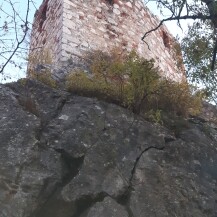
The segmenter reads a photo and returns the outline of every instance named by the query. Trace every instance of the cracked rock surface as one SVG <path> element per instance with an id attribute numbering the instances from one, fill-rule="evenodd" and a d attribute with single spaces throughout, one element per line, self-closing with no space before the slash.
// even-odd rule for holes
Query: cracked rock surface
<path id="1" fill-rule="evenodd" d="M 123 108 L 91 98 L 79 97 L 59 90 L 55 90 L 33 80 L 27 80 L 0 86 L 0 217 L 153 217 L 162 217 L 167 216 L 182 217 L 217 217 L 217 211 L 217 126 L 206 121 L 199 121 L 195 119 L 188 122 L 188 127 L 182 129 L 176 138 L 174 132 L 146 121 Z"/>

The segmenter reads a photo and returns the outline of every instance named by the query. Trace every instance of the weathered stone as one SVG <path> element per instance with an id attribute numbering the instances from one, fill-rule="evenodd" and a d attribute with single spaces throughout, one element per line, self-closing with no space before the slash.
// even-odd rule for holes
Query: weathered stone
<path id="1" fill-rule="evenodd" d="M 0 86 L 0 142 L 0 217 L 101 217 L 129 217 L 133 216 L 140 217 L 188 216 L 209 217 L 217 216 L 217 208 L 216 203 L 217 197 L 216 184 L 217 176 L 217 126 L 213 123 L 208 122 L 202 116 L 189 119 L 183 127 L 173 125 L 174 132 L 164 127 L 147 122 L 142 118 L 121 107 L 94 99 L 70 95 L 63 91 L 53 89 L 33 80 L 22 80 L 18 82 Z M 216 114 L 216 108 L 212 106 L 212 115 Z"/>
<path id="2" fill-rule="evenodd" d="M 129 217 L 129 216 L 125 209 L 120 205 L 112 199 L 108 197 L 106 197 L 103 202 L 100 202 L 96 203 L 96 205 L 92 207 L 88 213 L 87 217 L 103 217 Z"/>
<path id="3" fill-rule="evenodd" d="M 12 216 L 21 217 L 27 216 L 42 203 L 45 202 L 43 197 L 39 198 L 41 202 L 37 201 L 37 197 L 39 196 L 41 191 L 44 191 L 44 196 L 47 197 L 55 186 L 61 181 L 61 163 L 59 154 L 52 150 L 44 149 L 43 154 L 40 150 L 40 144 L 38 140 L 38 133 L 41 128 L 40 119 L 34 114 L 35 112 L 34 104 L 30 95 L 26 90 L 24 86 L 20 86 L 19 90 L 25 95 L 23 96 L 18 92 L 14 92 L 4 86 L 1 86 L 0 97 L 0 111 L 1 115 L 0 124 L 0 138 L 1 142 L 0 151 L 0 217 Z M 29 94 L 29 99 L 24 103 L 20 103 L 20 98 L 25 97 Z M 46 184 L 46 188 L 44 188 L 45 182 Z"/>

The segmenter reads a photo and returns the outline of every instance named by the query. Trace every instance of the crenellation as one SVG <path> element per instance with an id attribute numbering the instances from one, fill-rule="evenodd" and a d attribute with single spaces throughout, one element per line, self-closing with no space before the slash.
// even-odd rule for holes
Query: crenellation
<path id="1" fill-rule="evenodd" d="M 100 49 L 107 52 L 117 46 L 128 51 L 133 49 L 137 51 L 139 55 L 148 59 L 153 58 L 163 75 L 177 81 L 185 79 L 183 64 L 180 68 L 176 61 L 181 59 L 181 53 L 176 53 L 173 48 L 177 43 L 173 36 L 172 36 L 164 25 L 156 31 L 151 33 L 145 38 L 146 43 L 140 39 L 145 32 L 156 27 L 160 22 L 158 18 L 151 13 L 141 0 L 112 0 L 114 1 L 102 0 L 44 0 L 35 17 L 32 34 L 30 55 L 37 55 L 38 51 L 37 47 L 50 50 L 52 54 L 53 63 L 60 63 L 70 58 L 75 58 L 75 56 L 82 55 L 83 51 L 94 49 Z"/>

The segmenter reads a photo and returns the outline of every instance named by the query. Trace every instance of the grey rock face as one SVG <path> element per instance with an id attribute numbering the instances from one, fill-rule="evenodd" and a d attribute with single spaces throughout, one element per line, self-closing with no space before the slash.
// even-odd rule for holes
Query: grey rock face
<path id="1" fill-rule="evenodd" d="M 129 217 L 128 213 L 126 211 L 123 206 L 119 205 L 117 202 L 112 199 L 108 197 L 106 198 L 105 198 L 103 202 L 99 202 L 94 205 L 89 211 L 87 217 L 112 217 L 110 216 L 115 217 L 121 216 L 124 217 Z"/>
<path id="2" fill-rule="evenodd" d="M 51 89 L 33 80 L 28 80 L 24 83 L 20 82 L 0 86 L 0 217 L 131 217 L 198 216 L 217 217 L 217 192 L 216 188 L 217 172 L 217 130 L 216 126 L 205 121 L 204 122 L 192 120 L 188 122 L 188 126 L 179 132 L 179 138 L 175 137 L 173 132 L 165 128 L 157 126 L 146 121 L 123 108 L 94 99 L 70 95 L 65 92 Z"/>

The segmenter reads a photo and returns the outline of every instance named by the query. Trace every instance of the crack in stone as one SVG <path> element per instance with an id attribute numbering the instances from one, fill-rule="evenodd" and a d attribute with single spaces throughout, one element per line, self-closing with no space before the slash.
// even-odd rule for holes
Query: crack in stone
<path id="1" fill-rule="evenodd" d="M 41 140 L 43 133 L 50 122 L 54 119 L 60 114 L 68 99 L 68 97 L 67 97 L 63 99 L 62 99 L 60 95 L 60 102 L 58 102 L 58 104 L 55 110 L 55 112 L 53 116 L 46 120 L 42 118 L 44 117 L 39 117 L 40 119 L 40 126 L 36 131 L 36 138 L 41 144 Z"/>
<path id="2" fill-rule="evenodd" d="M 175 141 L 177 139 L 171 136 L 165 136 L 164 139 L 165 143 L 169 143 Z"/>
<path id="3" fill-rule="evenodd" d="M 60 195 L 61 191 L 79 172 L 84 160 L 84 156 L 77 158 L 72 157 L 72 156 L 63 149 L 54 149 L 57 153 L 61 154 L 62 162 L 63 160 L 63 167 L 66 167 L 62 170 L 66 169 L 66 171 L 62 178 L 61 182 L 57 183 L 56 184 L 55 188 L 53 190 L 47 198 L 45 202 L 43 202 L 43 204 L 35 210 L 32 216 L 37 217 L 47 217 L 46 212 L 47 209 L 51 209 L 54 208 L 54 204 L 58 204 L 58 196 Z M 70 204 L 65 205 L 65 204 L 62 205 L 68 207 Z"/>
<path id="4" fill-rule="evenodd" d="M 52 205 L 59 199 L 55 199 L 60 193 L 64 186 L 66 186 L 79 172 L 84 160 L 85 154 L 81 157 L 75 158 L 73 157 L 63 149 L 52 149 L 61 155 L 63 166 L 66 171 L 62 178 L 61 182 L 55 183 L 54 188 L 43 204 L 37 208 L 32 216 L 37 217 L 44 216 L 44 210 L 50 207 L 52 210 Z M 41 124 L 37 132 L 36 137 L 39 143 L 43 143 L 42 138 L 43 133 L 50 122 L 57 117 L 61 112 L 64 106 L 68 99 L 67 94 L 64 98 L 60 95 L 53 115 L 48 118 L 43 118 L 43 115 L 40 115 L 40 107 L 34 97 L 30 95 L 24 101 L 20 101 L 19 96 L 17 99 L 19 104 L 26 110 L 39 118 L 41 122 Z M 125 207 L 125 208 L 128 213 L 129 217 L 134 217 L 133 213 L 129 206 L 129 202 L 133 188 L 132 185 L 132 181 L 138 164 L 141 158 L 144 153 L 151 149 L 162 150 L 164 149 L 164 147 L 160 148 L 154 146 L 150 146 L 142 151 L 136 159 L 134 163 L 128 183 L 127 189 L 120 195 L 117 198 L 113 198 L 116 202 Z M 98 202 L 102 202 L 107 196 L 112 197 L 105 192 L 101 192 L 97 194 L 87 195 L 82 197 L 75 201 L 72 201 L 75 207 L 75 213 L 70 217 L 81 217 L 85 215 L 92 206 Z M 104 128 L 99 131 L 103 132 L 109 128 L 113 128 L 111 126 L 107 128 L 106 123 L 107 116 L 107 111 L 105 111 L 104 122 Z M 129 126 L 126 132 L 131 129 L 135 121 L 135 116 Z M 165 143 L 170 142 L 175 140 L 170 138 L 165 138 Z M 27 107 L 28 102 L 30 107 L 33 107 L 33 109 Z M 99 140 L 102 140 L 100 133 Z M 45 182 L 45 189 L 47 184 Z"/>
<path id="5" fill-rule="evenodd" d="M 71 217 L 80 217 L 85 216 L 91 207 L 93 207 L 95 203 L 101 202 L 107 197 L 110 195 L 105 192 L 101 192 L 96 195 L 86 195 L 76 201 L 75 204 L 77 210 L 76 211 Z"/>
<path id="6" fill-rule="evenodd" d="M 73 157 L 63 149 L 53 149 L 57 152 L 61 154 L 61 157 L 65 166 L 65 167 L 68 171 L 64 177 L 63 178 L 62 183 L 64 186 L 70 182 L 79 172 L 84 160 L 84 155 L 80 157 L 76 158 Z"/>
<path id="7" fill-rule="evenodd" d="M 137 158 L 134 164 L 133 168 L 131 172 L 131 176 L 129 180 L 130 185 L 132 185 L 132 180 L 134 176 L 136 170 L 137 164 L 138 166 L 139 161 L 144 153 L 151 149 L 162 150 L 165 148 L 164 146 L 159 148 L 154 146 L 150 146 L 148 147 L 142 151 L 138 157 Z"/>
<path id="8" fill-rule="evenodd" d="M 39 118 L 40 118 L 39 106 L 34 98 L 35 97 L 30 94 L 29 96 L 23 96 L 17 95 L 19 96 L 15 95 L 15 96 L 19 105 L 26 111 L 34 115 Z"/>
<path id="9" fill-rule="evenodd" d="M 151 149 L 162 150 L 164 150 L 165 147 L 164 146 L 159 148 L 154 146 L 150 146 L 146 148 L 139 154 L 139 155 L 136 159 L 132 170 L 131 171 L 131 175 L 129 181 L 129 185 L 126 190 L 125 190 L 123 194 L 122 194 L 116 198 L 117 203 L 120 203 L 118 204 L 123 205 L 128 213 L 129 217 L 135 217 L 132 211 L 129 206 L 129 202 L 133 188 L 132 185 L 132 181 L 135 174 L 136 169 L 139 162 L 143 154 Z"/>
<path id="10" fill-rule="evenodd" d="M 40 126 L 36 129 L 36 133 L 35 137 L 40 142 L 42 133 L 51 120 L 55 119 L 61 112 L 65 104 L 68 100 L 70 96 L 67 92 L 63 91 L 59 91 L 55 92 L 50 90 L 46 90 L 54 94 L 58 94 L 56 95 L 51 95 L 51 97 L 58 98 L 56 101 L 56 105 L 54 109 L 52 107 L 51 113 L 53 113 L 54 114 L 50 116 L 45 114 L 41 111 L 41 107 L 40 102 L 39 104 L 40 99 L 36 99 L 38 95 L 34 92 L 34 88 L 32 89 L 31 87 L 36 85 L 35 81 L 31 80 L 28 79 L 28 80 L 21 82 L 18 86 L 14 86 L 10 84 L 7 84 L 7 86 L 13 93 L 13 94 L 17 101 L 17 104 L 21 106 L 23 110 L 28 112 L 34 115 L 39 118 L 40 122 Z M 45 86 L 45 90 L 50 88 Z"/>

